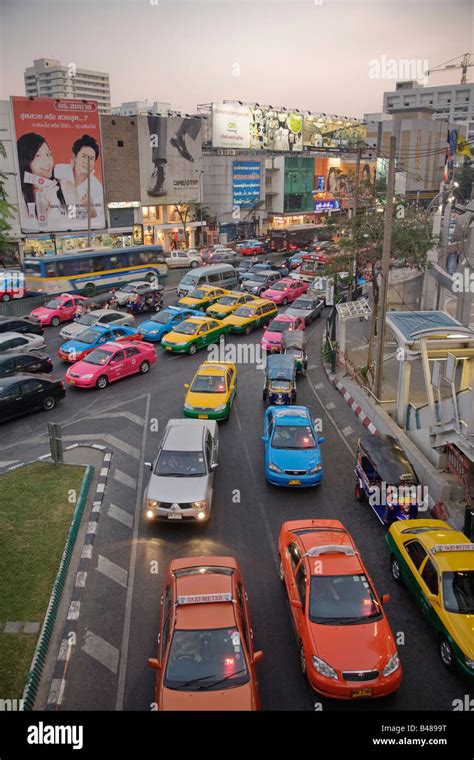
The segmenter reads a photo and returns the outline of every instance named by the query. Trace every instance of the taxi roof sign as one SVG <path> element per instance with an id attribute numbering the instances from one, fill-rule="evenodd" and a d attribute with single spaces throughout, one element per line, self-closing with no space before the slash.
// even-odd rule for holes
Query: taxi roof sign
<path id="1" fill-rule="evenodd" d="M 313 557 L 318 556 L 322 554 L 329 553 L 342 553 L 348 556 L 355 556 L 356 552 L 353 547 L 346 545 L 338 544 L 333 545 L 327 545 L 317 546 L 310 548 L 306 554 L 306 556 Z"/>
<path id="2" fill-rule="evenodd" d="M 192 595 L 178 596 L 177 601 L 178 605 L 193 604 L 207 603 L 222 602 L 232 602 L 232 593 L 218 593 L 216 594 L 202 594 Z"/>
<path id="3" fill-rule="evenodd" d="M 474 551 L 474 543 L 462 543 L 460 544 L 440 544 L 435 546 L 431 548 L 432 553 L 448 552 L 469 551 Z"/>

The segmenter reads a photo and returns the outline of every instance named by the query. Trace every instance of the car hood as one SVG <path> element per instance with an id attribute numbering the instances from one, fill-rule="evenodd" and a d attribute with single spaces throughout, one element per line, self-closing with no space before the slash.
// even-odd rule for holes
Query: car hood
<path id="1" fill-rule="evenodd" d="M 228 399 L 228 393 L 202 393 L 189 391 L 186 396 L 185 403 L 191 404 L 194 407 L 210 409 L 215 409 L 216 407 L 227 403 Z"/>
<path id="2" fill-rule="evenodd" d="M 147 490 L 147 498 L 159 501 L 166 502 L 187 503 L 207 499 L 210 474 L 199 477 L 163 477 L 152 474 Z"/>
<path id="3" fill-rule="evenodd" d="M 235 309 L 239 307 L 236 305 L 221 305 L 215 304 L 208 308 L 213 314 L 217 314 L 220 316 L 225 316 L 232 312 Z"/>
<path id="4" fill-rule="evenodd" d="M 82 343 L 78 340 L 73 340 L 69 340 L 64 343 L 60 346 L 60 350 L 64 351 L 64 352 L 68 353 L 74 350 L 79 352 L 82 351 L 94 348 L 96 346 L 93 344 Z"/>
<path id="5" fill-rule="evenodd" d="M 184 344 L 193 341 L 198 336 L 192 335 L 171 331 L 166 334 L 165 342 L 171 344 Z"/>
<path id="6" fill-rule="evenodd" d="M 163 688 L 161 695 L 160 710 L 173 711 L 247 711 L 256 709 L 251 687 L 248 683 L 240 686 L 220 690 L 187 692 Z"/>
<path id="7" fill-rule="evenodd" d="M 321 463 L 321 457 L 319 449 L 306 449 L 292 450 L 271 448 L 269 454 L 269 461 L 282 469 L 297 470 L 309 470 Z"/>
<path id="8" fill-rule="evenodd" d="M 453 638 L 461 649 L 464 655 L 474 660 L 474 614 L 465 614 L 447 613 L 449 623 L 447 627 Z"/>
<path id="9" fill-rule="evenodd" d="M 39 318 L 39 319 L 43 318 L 47 318 L 54 315 L 59 313 L 59 309 L 48 309 L 44 307 L 39 307 L 31 311 L 30 316 Z"/>
<path id="10" fill-rule="evenodd" d="M 90 364 L 83 361 L 79 361 L 67 369 L 66 375 L 70 374 L 71 371 L 82 376 L 86 374 L 91 374 L 95 375 L 99 373 L 104 368 Z"/>
<path id="11" fill-rule="evenodd" d="M 292 316 L 299 317 L 305 317 L 311 314 L 314 309 L 299 309 L 293 308 L 289 307 L 291 308 L 287 308 L 285 313 Z"/>
<path id="12" fill-rule="evenodd" d="M 193 307 L 197 306 L 202 303 L 205 299 L 200 299 L 192 298 L 189 296 L 184 296 L 179 300 L 178 305 L 179 306 L 186 306 Z"/>
<path id="13" fill-rule="evenodd" d="M 66 327 L 61 330 L 62 335 L 67 336 L 65 337 L 71 338 L 79 334 L 82 331 L 94 327 L 94 325 L 87 325 L 76 323 L 72 323 Z"/>
<path id="14" fill-rule="evenodd" d="M 260 286 L 265 287 L 265 283 L 263 282 L 247 278 L 244 277 L 242 283 L 245 287 L 255 287 Z"/>
<path id="15" fill-rule="evenodd" d="M 170 330 L 169 326 L 165 324 L 156 323 L 151 320 L 146 320 L 141 323 L 138 328 L 138 331 L 143 334 L 148 333 L 152 331 L 157 331 L 158 334 L 162 334 L 168 330 Z"/>
<path id="16" fill-rule="evenodd" d="M 281 344 L 282 340 L 282 333 L 278 332 L 272 332 L 268 330 L 267 330 L 262 337 L 262 342 L 266 341 Z"/>
<path id="17" fill-rule="evenodd" d="M 224 324 L 231 325 L 240 326 L 251 320 L 255 318 L 255 315 L 253 314 L 249 317 L 244 317 L 236 315 L 234 313 L 229 315 L 223 319 Z"/>
<path id="18" fill-rule="evenodd" d="M 390 658 L 396 651 L 394 639 L 386 620 L 382 619 L 367 624 L 349 625 L 324 625 L 312 623 L 310 627 L 312 640 L 312 654 L 315 654 L 338 671 L 345 670 L 377 670 L 382 671 Z M 356 681 L 353 686 L 357 686 Z"/>
<path id="19" fill-rule="evenodd" d="M 263 292 L 262 297 L 264 298 L 266 297 L 271 298 L 279 298 L 283 299 L 288 293 L 288 291 L 275 290 L 271 288 L 268 289 Z"/>

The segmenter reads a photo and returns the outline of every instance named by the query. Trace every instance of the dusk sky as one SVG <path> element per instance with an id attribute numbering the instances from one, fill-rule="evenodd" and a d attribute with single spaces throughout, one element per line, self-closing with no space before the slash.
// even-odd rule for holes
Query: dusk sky
<path id="1" fill-rule="evenodd" d="M 109 72 L 112 106 L 127 100 L 169 101 L 175 109 L 194 112 L 197 104 L 225 99 L 249 101 L 351 116 L 381 110 L 383 92 L 394 88 L 396 78 L 369 78 L 369 71 L 375 72 L 374 59 L 383 67 L 383 59 L 417 59 L 420 73 L 426 60 L 430 68 L 474 49 L 473 3 L 469 0 L 309 0 L 96 0 L 0 0 L 0 98 L 24 94 L 23 70 L 37 58 L 58 58 L 63 63 Z M 431 75 L 430 84 L 442 85 L 460 81 L 460 71 Z M 468 81 L 474 81 L 474 68 L 469 70 Z"/>

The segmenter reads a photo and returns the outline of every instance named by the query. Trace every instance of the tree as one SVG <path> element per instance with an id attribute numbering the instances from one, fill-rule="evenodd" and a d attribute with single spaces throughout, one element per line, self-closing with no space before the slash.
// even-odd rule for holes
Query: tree
<path id="1" fill-rule="evenodd" d="M 178 215 L 182 225 L 183 229 L 184 238 L 186 247 L 189 247 L 189 234 L 188 230 L 187 225 L 190 220 L 189 217 L 191 209 L 191 204 L 187 203 L 188 204 L 177 204 L 174 206 L 175 210 Z"/>
<path id="2" fill-rule="evenodd" d="M 9 233 L 11 230 L 11 226 L 10 222 L 14 217 L 14 208 L 8 201 L 5 187 L 6 175 L 0 171 L 0 260 L 3 262 L 7 251 L 11 244 Z M 7 157 L 3 143 L 0 140 L 0 157 L 4 159 Z"/>
<path id="3" fill-rule="evenodd" d="M 474 167 L 466 162 L 460 169 L 456 170 L 454 179 L 459 183 L 459 187 L 454 189 L 454 196 L 463 203 L 468 203 L 471 198 L 472 189 L 474 181 Z"/>

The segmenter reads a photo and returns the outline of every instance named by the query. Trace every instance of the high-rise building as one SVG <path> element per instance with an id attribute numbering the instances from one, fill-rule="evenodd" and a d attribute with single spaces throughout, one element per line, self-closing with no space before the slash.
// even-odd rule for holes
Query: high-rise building
<path id="1" fill-rule="evenodd" d="M 26 68 L 24 72 L 25 90 L 27 96 L 58 98 L 59 99 L 69 98 L 94 100 L 98 102 L 99 113 L 110 113 L 111 103 L 109 73 L 80 68 L 74 62 L 63 66 L 59 60 L 42 58 L 34 61 L 33 66 Z"/>
<path id="2" fill-rule="evenodd" d="M 147 115 L 149 113 L 156 115 L 167 115 L 172 110 L 170 103 L 156 101 L 150 104 L 146 99 L 145 101 L 136 101 L 124 102 L 117 106 L 112 107 L 112 115 L 129 116 Z"/>

